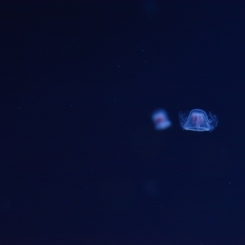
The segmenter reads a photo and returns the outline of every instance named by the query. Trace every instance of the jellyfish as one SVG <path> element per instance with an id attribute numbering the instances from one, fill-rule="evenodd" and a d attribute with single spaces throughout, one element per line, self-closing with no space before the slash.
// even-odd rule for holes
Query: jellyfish
<path id="1" fill-rule="evenodd" d="M 168 117 L 167 112 L 163 109 L 157 109 L 159 110 L 155 110 L 152 114 L 152 120 L 155 126 L 155 129 L 158 130 L 163 130 L 171 126 L 171 122 Z"/>
<path id="2" fill-rule="evenodd" d="M 204 110 L 198 109 L 192 109 L 188 115 L 186 114 L 180 113 L 179 116 L 181 127 L 185 130 L 195 131 L 199 132 L 212 131 L 216 127 L 218 123 L 218 119 L 216 115 L 210 112 L 207 114 Z"/>

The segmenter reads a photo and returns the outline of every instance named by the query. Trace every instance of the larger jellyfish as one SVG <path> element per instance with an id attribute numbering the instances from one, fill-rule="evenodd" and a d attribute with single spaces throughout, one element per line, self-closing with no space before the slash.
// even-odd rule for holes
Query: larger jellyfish
<path id="1" fill-rule="evenodd" d="M 199 132 L 210 131 L 214 130 L 218 123 L 218 120 L 216 115 L 210 112 L 207 116 L 207 114 L 204 110 L 198 109 L 192 109 L 188 115 L 181 113 L 179 115 L 180 122 L 181 126 L 184 130 L 197 131 Z"/>

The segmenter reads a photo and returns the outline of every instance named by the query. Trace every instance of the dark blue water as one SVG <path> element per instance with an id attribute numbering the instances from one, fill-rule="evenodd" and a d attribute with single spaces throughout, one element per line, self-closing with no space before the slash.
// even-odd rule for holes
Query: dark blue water
<path id="1" fill-rule="evenodd" d="M 179 1 L 144 1 L 98 2 L 72 1 L 68 2 L 26 1 L 16 4 L 5 4 L 1 12 L 0 140 L 0 243 L 4 245 L 23 244 L 46 244 L 123 245 L 127 244 L 140 245 L 194 245 L 245 244 L 245 133 L 244 129 L 245 109 L 245 4 L 236 2 L 190 3 Z M 183 131 L 179 123 L 178 112 L 189 111 L 195 107 L 217 114 L 219 122 L 217 128 L 211 132 L 199 132 Z M 151 113 L 158 108 L 166 108 L 173 126 L 164 131 L 156 131 L 151 121 Z"/>

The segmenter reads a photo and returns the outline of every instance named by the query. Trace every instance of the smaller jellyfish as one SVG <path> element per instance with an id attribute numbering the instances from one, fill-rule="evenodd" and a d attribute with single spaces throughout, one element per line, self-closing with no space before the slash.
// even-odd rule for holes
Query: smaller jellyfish
<path id="1" fill-rule="evenodd" d="M 192 109 L 189 114 L 184 114 L 180 113 L 179 116 L 181 127 L 185 130 L 196 131 L 201 132 L 210 131 L 214 130 L 218 123 L 218 120 L 216 115 L 211 113 L 210 111 L 208 115 L 207 114 L 204 110 L 198 109 Z"/>
<path id="2" fill-rule="evenodd" d="M 168 118 L 167 112 L 166 111 L 162 109 L 157 109 L 159 110 L 155 110 L 152 115 L 152 120 L 155 126 L 155 129 L 158 130 L 163 130 L 171 126 L 171 122 Z"/>

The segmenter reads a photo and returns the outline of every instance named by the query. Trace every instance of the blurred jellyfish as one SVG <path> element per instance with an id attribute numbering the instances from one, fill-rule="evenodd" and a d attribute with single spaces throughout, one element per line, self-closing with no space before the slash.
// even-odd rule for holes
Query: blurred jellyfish
<path id="1" fill-rule="evenodd" d="M 211 113 L 210 111 L 208 115 L 207 114 L 204 110 L 198 109 L 192 109 L 188 115 L 186 114 L 180 113 L 179 116 L 181 126 L 184 130 L 197 131 L 199 132 L 210 131 L 214 130 L 218 123 L 218 120 L 216 115 Z"/>
<path id="2" fill-rule="evenodd" d="M 163 109 L 157 109 L 159 110 L 155 110 L 152 114 L 152 120 L 155 126 L 155 129 L 158 130 L 162 130 L 166 129 L 171 126 L 171 122 L 168 117 L 167 112 Z"/>

